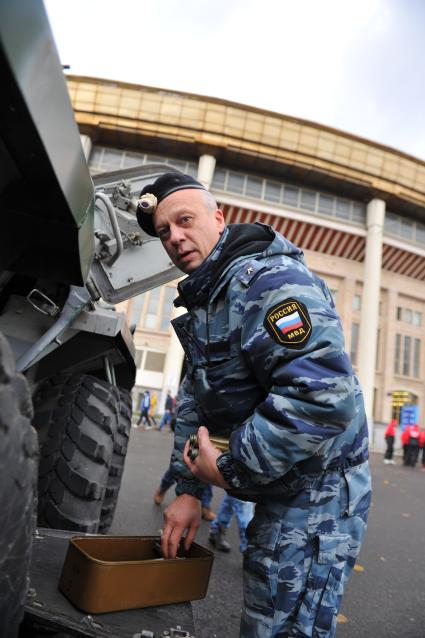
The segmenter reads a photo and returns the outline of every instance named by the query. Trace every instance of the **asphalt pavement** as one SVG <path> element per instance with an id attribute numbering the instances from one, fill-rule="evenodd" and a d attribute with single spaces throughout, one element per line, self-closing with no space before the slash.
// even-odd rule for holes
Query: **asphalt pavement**
<path id="1" fill-rule="evenodd" d="M 368 530 L 356 568 L 347 586 L 338 620 L 337 638 L 425 638 L 425 472 L 418 468 L 404 468 L 398 459 L 396 466 L 382 464 L 382 455 L 373 454 L 371 459 L 373 479 L 373 497 Z M 170 489 L 161 508 L 153 504 L 153 494 L 168 464 L 172 447 L 172 433 L 132 428 L 125 470 L 115 518 L 111 533 L 151 535 L 158 533 L 162 525 L 162 509 L 174 498 L 174 488 Z M 234 522 L 226 537 L 233 549 L 229 554 L 216 553 L 207 598 L 192 603 L 197 630 L 195 638 L 238 638 L 242 596 L 242 558 L 239 551 L 236 525 Z M 203 522 L 196 541 L 208 547 L 208 524 Z M 223 494 L 222 489 L 214 488 L 213 507 L 217 509 Z"/>

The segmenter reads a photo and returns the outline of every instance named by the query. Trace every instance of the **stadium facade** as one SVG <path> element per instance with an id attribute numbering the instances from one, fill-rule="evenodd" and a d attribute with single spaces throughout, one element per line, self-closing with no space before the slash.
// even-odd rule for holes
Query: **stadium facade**
<path id="1" fill-rule="evenodd" d="M 68 76 L 68 87 L 92 172 L 104 172 L 159 161 L 195 176 L 209 188 L 223 210 L 228 223 L 264 222 L 271 225 L 304 250 L 308 265 L 326 280 L 333 293 L 345 329 L 346 345 L 363 384 L 368 415 L 377 423 L 384 423 L 393 417 L 399 417 L 402 406 L 415 406 L 420 422 L 425 408 L 425 283 L 425 162 L 393 149 L 319 124 L 218 99 L 168 90 L 90 78 Z M 182 353 L 169 327 L 175 288 L 175 282 L 134 299 L 126 308 L 131 323 L 137 323 L 136 336 L 139 369 L 136 388 L 140 391 L 147 387 L 162 393 L 169 387 L 175 393 L 180 376 Z"/>

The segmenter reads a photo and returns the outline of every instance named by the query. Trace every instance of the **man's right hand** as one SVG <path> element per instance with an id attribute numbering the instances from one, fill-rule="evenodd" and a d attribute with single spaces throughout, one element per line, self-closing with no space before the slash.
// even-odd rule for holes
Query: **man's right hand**
<path id="1" fill-rule="evenodd" d="M 164 528 L 161 537 L 161 545 L 164 558 L 176 558 L 178 548 L 181 538 L 186 530 L 186 535 L 184 539 L 184 547 L 187 552 L 201 524 L 201 503 L 197 498 L 188 494 L 183 494 L 178 496 L 164 511 Z"/>

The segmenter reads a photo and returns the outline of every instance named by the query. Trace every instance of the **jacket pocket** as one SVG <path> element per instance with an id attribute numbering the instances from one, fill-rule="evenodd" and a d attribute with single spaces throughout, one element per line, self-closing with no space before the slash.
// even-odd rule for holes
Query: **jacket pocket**
<path id="1" fill-rule="evenodd" d="M 307 635 L 315 638 L 325 632 L 329 632 L 336 622 L 336 617 L 341 599 L 344 583 L 344 571 L 349 549 L 350 536 L 346 534 L 339 535 L 319 535 L 314 539 L 315 549 L 311 561 L 304 593 L 295 619 L 294 626 L 302 635 Z"/>
<path id="2" fill-rule="evenodd" d="M 366 515 L 369 509 L 371 498 L 371 478 L 369 464 L 367 461 L 359 465 L 349 468 L 343 469 L 343 480 L 344 484 L 341 490 L 341 509 L 342 513 L 351 516 L 359 515 L 363 517 Z"/>
<path id="3" fill-rule="evenodd" d="M 246 529 L 247 547 L 243 555 L 244 575 L 244 615 L 254 620 L 263 630 L 265 636 L 270 636 L 268 632 L 272 630 L 278 581 L 278 575 L 279 563 L 277 559 L 281 526 L 281 522 L 274 519 L 265 512 L 259 510 L 258 505 L 254 517 Z"/>

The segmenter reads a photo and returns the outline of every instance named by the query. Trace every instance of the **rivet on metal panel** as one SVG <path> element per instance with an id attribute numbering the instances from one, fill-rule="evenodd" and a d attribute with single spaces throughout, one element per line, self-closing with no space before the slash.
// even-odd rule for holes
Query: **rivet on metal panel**
<path id="1" fill-rule="evenodd" d="M 82 617 L 80 621 L 81 623 L 90 627 L 94 629 L 101 629 L 103 628 L 103 624 L 97 621 L 95 621 L 91 615 L 87 615 L 87 616 Z"/>

